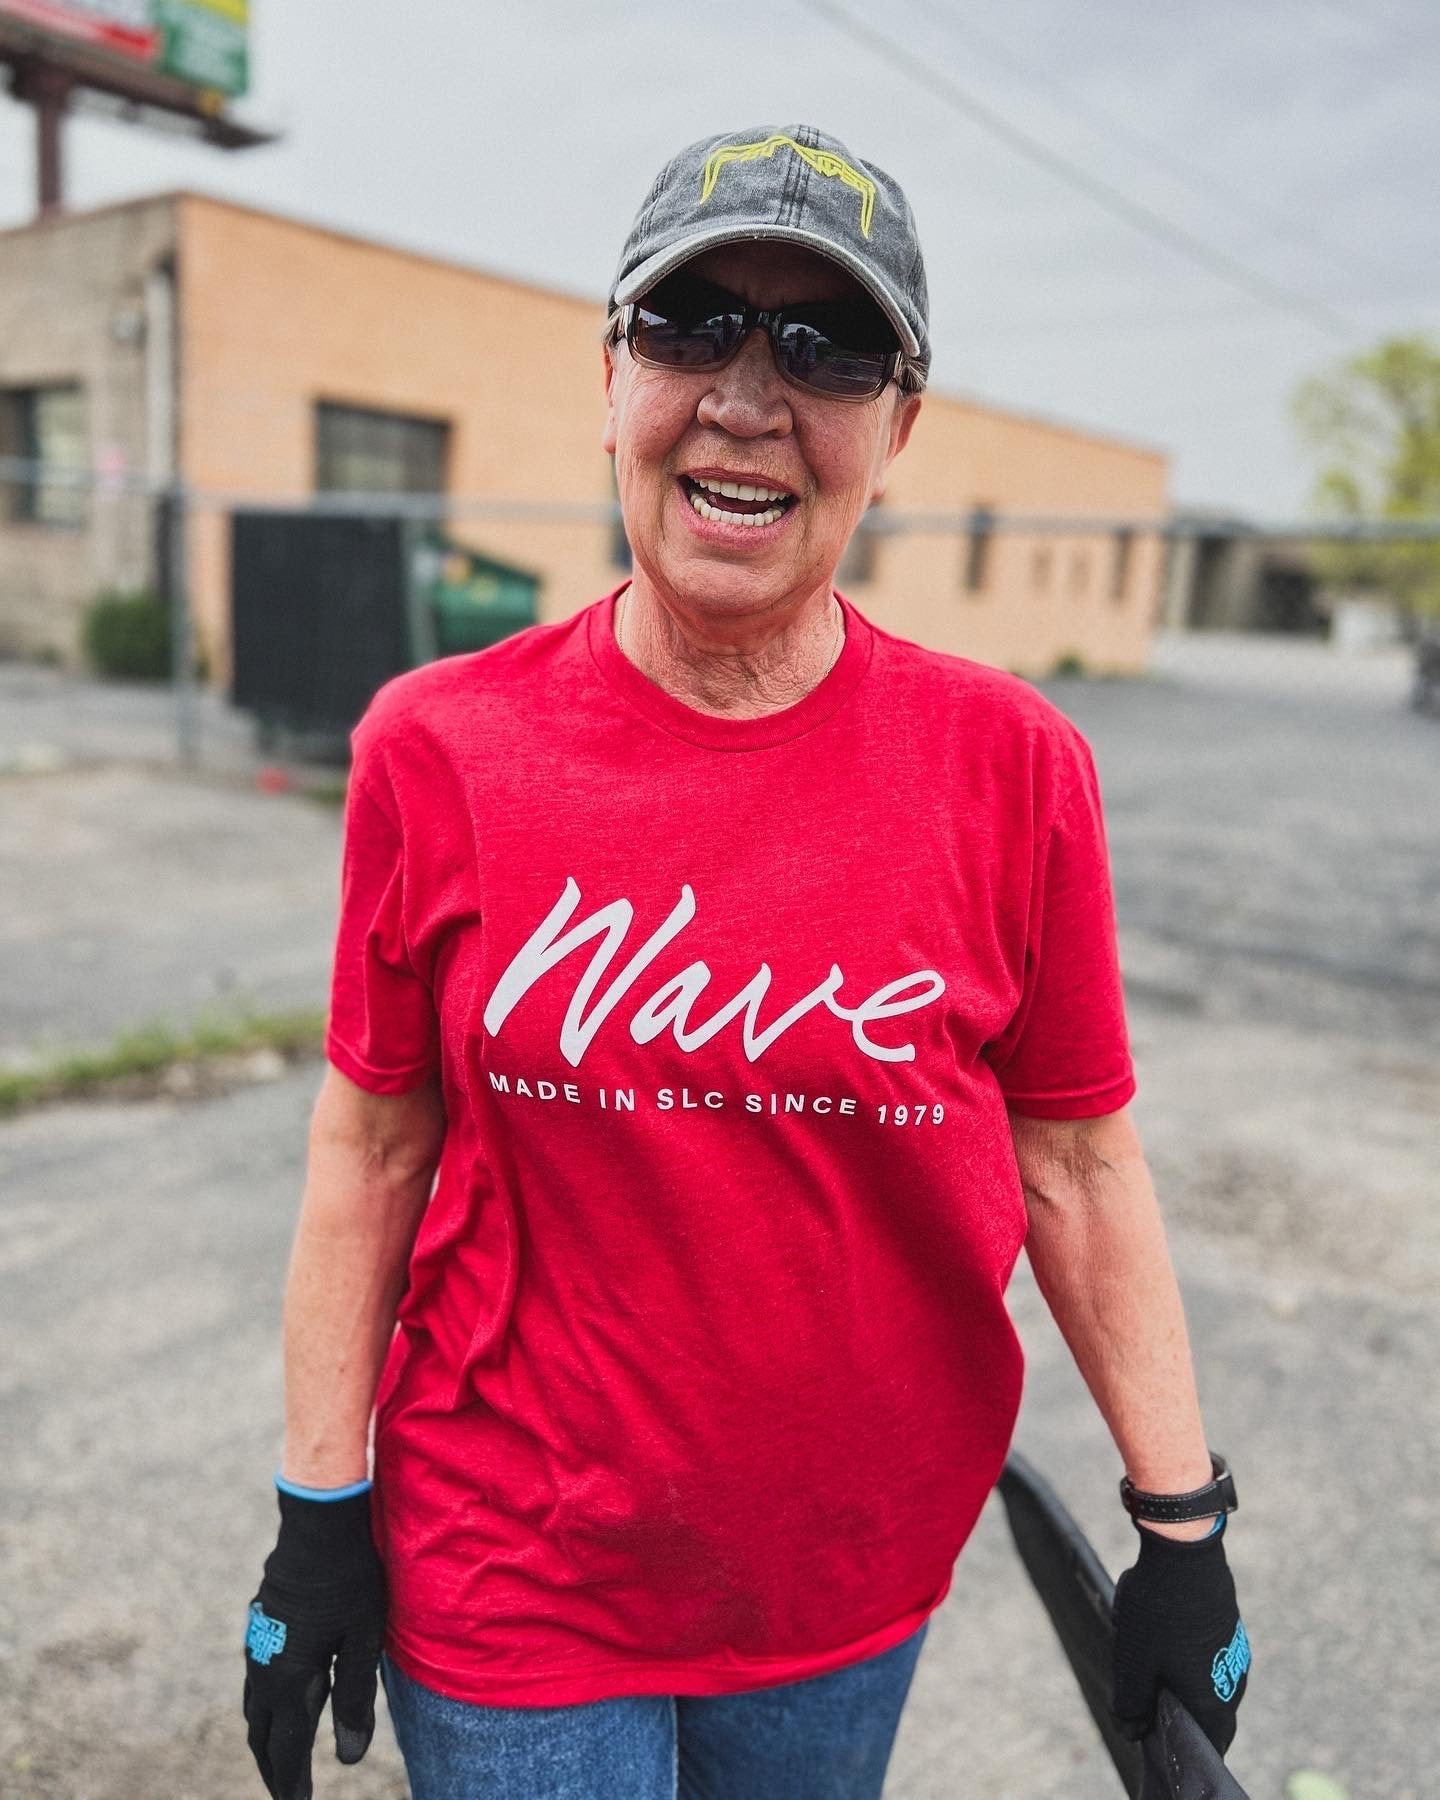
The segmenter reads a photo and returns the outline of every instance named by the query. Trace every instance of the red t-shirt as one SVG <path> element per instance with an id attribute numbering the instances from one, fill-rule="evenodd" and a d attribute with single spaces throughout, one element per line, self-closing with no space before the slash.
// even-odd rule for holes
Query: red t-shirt
<path id="1" fill-rule="evenodd" d="M 481 1703 L 551 1705 L 636 1693 L 715 1694 L 808 1678 L 884 1650 L 915 1630 L 947 1593 L 953 1564 L 1004 1461 L 1019 1400 L 1022 1358 L 1002 1297 L 1027 1224 L 1005 1107 L 1057 1119 L 1113 1112 L 1134 1093 L 1098 785 L 1088 745 L 1058 709 L 1019 678 L 888 635 L 843 600 L 847 639 L 832 672 L 795 706 L 741 721 L 697 713 L 646 679 L 614 643 L 612 594 L 569 619 L 404 674 L 382 688 L 354 733 L 328 1056 L 355 1083 L 399 1094 L 439 1071 L 449 1127 L 377 1400 L 374 1517 L 390 1583 L 389 1653 L 407 1673 L 444 1694 Z"/>

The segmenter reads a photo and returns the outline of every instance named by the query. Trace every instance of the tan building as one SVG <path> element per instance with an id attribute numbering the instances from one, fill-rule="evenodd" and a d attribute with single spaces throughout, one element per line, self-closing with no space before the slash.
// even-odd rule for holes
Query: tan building
<path id="1" fill-rule="evenodd" d="M 77 655 L 79 617 L 94 592 L 164 582 L 157 506 L 133 488 L 180 478 L 197 498 L 187 557 L 194 618 L 212 680 L 229 680 L 229 499 L 299 502 L 321 490 L 423 492 L 531 503 L 531 517 L 450 519 L 452 535 L 541 577 L 540 617 L 562 618 L 623 578 L 623 542 L 598 513 L 613 499 L 611 465 L 601 449 L 601 307 L 585 300 L 184 192 L 141 200 L 0 233 L 0 460 L 0 530 L 0 653 Z M 1058 535 L 984 529 L 986 510 L 1163 523 L 1168 510 L 1166 456 L 1154 450 L 931 391 L 879 516 L 891 529 L 857 539 L 841 584 L 876 622 L 918 641 L 1035 675 L 1068 654 L 1105 671 L 1141 670 L 1160 602 L 1163 550 L 1158 536 L 1099 528 Z M 39 485 L 24 475 L 25 460 L 95 471 L 95 487 Z M 521 313 L 527 340 L 547 346 L 543 355 L 516 352 Z M 974 513 L 978 528 L 957 529 L 956 516 Z M 563 516 L 578 501 L 589 516 Z"/>

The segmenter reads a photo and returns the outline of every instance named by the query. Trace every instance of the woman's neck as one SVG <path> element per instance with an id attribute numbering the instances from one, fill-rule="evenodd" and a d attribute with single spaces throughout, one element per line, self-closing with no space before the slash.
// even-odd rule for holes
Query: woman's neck
<path id="1" fill-rule="evenodd" d="M 619 649 L 639 670 L 674 698 L 700 712 L 739 719 L 759 717 L 792 706 L 817 687 L 837 662 L 844 645 L 844 613 L 828 586 L 778 622 L 748 618 L 711 619 L 684 615 L 651 596 L 642 582 L 632 581 L 616 603 L 615 634 Z"/>

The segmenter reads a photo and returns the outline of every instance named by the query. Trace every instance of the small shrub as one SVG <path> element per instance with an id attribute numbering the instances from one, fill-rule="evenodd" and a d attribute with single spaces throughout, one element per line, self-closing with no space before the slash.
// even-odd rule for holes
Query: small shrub
<path id="1" fill-rule="evenodd" d="M 345 776 L 333 777 L 322 777 L 307 781 L 302 790 L 304 797 L 318 804 L 338 810 L 344 806 L 348 790 L 348 781 Z"/>
<path id="2" fill-rule="evenodd" d="M 1072 650 L 1064 653 L 1057 658 L 1053 667 L 1052 674 L 1057 677 L 1074 676 L 1084 676 L 1086 672 L 1086 665 L 1083 657 L 1079 652 Z"/>
<path id="3" fill-rule="evenodd" d="M 122 678 L 164 680 L 172 673 L 169 617 L 167 607 L 150 591 L 127 592 L 106 592 L 96 597 L 87 610 L 84 621 L 84 648 L 91 663 L 103 675 Z"/>

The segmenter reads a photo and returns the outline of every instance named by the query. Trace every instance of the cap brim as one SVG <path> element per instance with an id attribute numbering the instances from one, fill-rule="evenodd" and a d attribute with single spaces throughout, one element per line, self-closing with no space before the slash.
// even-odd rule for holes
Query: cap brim
<path id="1" fill-rule="evenodd" d="M 921 346 L 893 291 L 861 259 L 819 234 L 791 227 L 753 224 L 745 226 L 716 227 L 695 232 L 675 242 L 637 266 L 615 288 L 613 298 L 617 307 L 633 301 L 666 275 L 706 249 L 730 243 L 757 241 L 783 241 L 815 251 L 853 276 L 875 300 L 894 329 L 907 356 L 921 357 Z"/>

